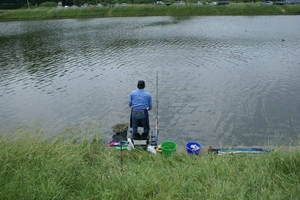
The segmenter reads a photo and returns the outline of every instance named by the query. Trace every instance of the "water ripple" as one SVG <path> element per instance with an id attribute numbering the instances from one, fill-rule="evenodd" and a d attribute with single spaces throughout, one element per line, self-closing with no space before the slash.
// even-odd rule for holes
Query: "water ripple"
<path id="1" fill-rule="evenodd" d="M 60 130 L 69 125 L 85 124 L 93 121 L 102 125 L 102 131 L 105 138 L 111 138 L 110 127 L 116 123 L 127 122 L 129 118 L 129 110 L 127 103 L 129 92 L 136 88 L 136 81 L 142 79 L 146 81 L 146 89 L 153 94 L 154 108 L 158 97 L 159 103 L 159 116 L 160 140 L 175 140 L 179 143 L 198 139 L 204 145 L 260 145 L 274 139 L 278 133 L 291 137 L 300 131 L 300 98 L 299 94 L 300 84 L 298 76 L 300 61 L 298 57 L 300 48 L 298 16 L 279 17 L 192 17 L 187 18 L 173 17 L 119 18 L 102 19 L 37 21 L 21 22 L 1 22 L 0 26 L 5 28 L 0 30 L 0 105 L 2 122 L 11 126 L 30 123 L 38 119 L 54 124 Z M 156 74 L 159 70 L 159 92 L 156 98 Z M 153 127 L 155 110 L 149 116 Z M 282 22 L 283 29 L 278 29 L 278 21 Z"/>

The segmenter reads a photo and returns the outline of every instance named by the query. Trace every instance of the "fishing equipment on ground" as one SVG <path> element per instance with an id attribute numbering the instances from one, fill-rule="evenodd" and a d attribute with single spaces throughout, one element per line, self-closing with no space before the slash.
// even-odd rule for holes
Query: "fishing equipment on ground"
<path id="1" fill-rule="evenodd" d="M 125 171 L 123 169 L 123 150 L 127 148 L 128 146 L 128 142 L 125 140 L 112 140 L 109 144 L 110 147 L 114 147 L 116 149 L 120 150 L 120 160 L 121 172 Z"/>
<path id="2" fill-rule="evenodd" d="M 124 124 L 116 124 L 110 128 L 115 132 L 115 133 L 112 138 L 114 139 L 112 140 L 127 140 L 128 124 L 126 123 L 122 123 Z"/>
<path id="3" fill-rule="evenodd" d="M 250 147 L 246 147 L 228 148 L 213 148 L 210 146 L 208 150 L 208 154 L 209 153 L 216 155 L 236 154 L 260 154 L 269 153 L 273 151 L 274 150 L 262 148 Z"/>
<path id="4" fill-rule="evenodd" d="M 124 170 L 123 169 L 123 149 L 127 149 L 130 144 L 129 143 L 127 140 L 127 138 L 128 124 L 126 123 L 122 124 L 117 124 L 115 125 L 111 128 L 116 134 L 112 136 L 113 140 L 109 143 L 109 146 L 113 147 L 120 150 L 120 156 L 121 174 Z"/>

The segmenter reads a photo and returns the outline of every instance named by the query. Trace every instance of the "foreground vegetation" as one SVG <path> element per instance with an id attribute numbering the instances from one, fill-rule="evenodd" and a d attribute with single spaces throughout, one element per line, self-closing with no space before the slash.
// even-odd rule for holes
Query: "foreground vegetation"
<path id="1" fill-rule="evenodd" d="M 172 6 L 160 5 L 162 6 L 147 4 L 149 5 L 133 5 L 109 7 L 93 7 L 79 8 L 81 7 L 73 8 L 40 8 L 28 9 L 6 10 L 0 10 L 0 20 L 11 20 L 34 19 L 47 19 L 70 18 L 99 17 L 109 17 L 132 16 L 201 16 L 224 15 L 229 15 L 233 16 L 240 15 L 281 15 L 300 14 L 300 4 L 278 6 L 276 5 L 262 5 L 258 3 L 254 4 L 244 3 L 231 3 L 228 5 L 223 6 L 203 5 L 199 6 L 191 4 L 189 5 L 170 5 Z"/>
<path id="2" fill-rule="evenodd" d="M 231 199 L 300 199 L 300 150 L 287 151 L 277 150 L 271 153 L 256 155 L 239 155 L 215 156 L 208 154 L 197 156 L 188 155 L 184 152 L 178 152 L 170 157 L 166 157 L 160 154 L 156 155 L 145 151 L 130 151 L 124 150 L 122 154 L 118 150 L 101 143 L 98 137 L 100 133 L 87 131 L 87 135 L 97 135 L 91 139 L 79 140 L 65 133 L 51 139 L 43 137 L 41 132 L 30 129 L 20 129 L 12 133 L 6 134 L 0 138 L 0 187 L 0 199 L 109 199 Z"/>

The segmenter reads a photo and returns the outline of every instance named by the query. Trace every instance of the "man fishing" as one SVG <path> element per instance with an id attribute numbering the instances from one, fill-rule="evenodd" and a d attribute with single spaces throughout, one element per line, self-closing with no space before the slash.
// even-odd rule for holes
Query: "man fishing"
<path id="1" fill-rule="evenodd" d="M 149 115 L 148 111 L 152 109 L 152 99 L 151 94 L 144 89 L 145 87 L 145 83 L 143 80 L 139 80 L 137 84 L 137 89 L 132 91 L 130 94 L 128 103 L 131 110 L 130 127 L 132 127 L 132 132 L 133 138 L 139 139 L 142 138 L 144 139 L 148 137 L 150 129 L 149 119 Z M 138 131 L 138 127 L 144 127 L 144 131 L 141 136 L 137 131 Z"/>

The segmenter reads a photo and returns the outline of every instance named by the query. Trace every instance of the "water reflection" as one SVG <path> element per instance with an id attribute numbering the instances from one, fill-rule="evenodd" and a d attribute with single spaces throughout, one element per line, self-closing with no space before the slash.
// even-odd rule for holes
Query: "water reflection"
<path id="1" fill-rule="evenodd" d="M 130 91 L 135 88 L 137 80 L 142 79 L 146 80 L 147 90 L 153 94 L 156 103 L 156 70 L 159 69 L 159 114 L 160 140 L 173 140 L 179 143 L 196 140 L 205 145 L 263 145 L 282 134 L 286 140 L 298 136 L 300 127 L 300 97 L 299 92 L 300 82 L 298 78 L 299 70 L 299 16 L 264 16 L 260 17 L 164 17 L 118 18 L 76 20 L 70 19 L 64 20 L 9 22 L 0 22 L 0 56 L 1 66 L 0 93 L 1 125 L 12 128 L 38 121 L 45 126 L 53 127 L 55 133 L 69 126 L 81 126 L 92 123 L 102 124 L 101 130 L 107 140 L 111 137 L 110 127 L 117 123 L 129 121 L 129 114 L 127 99 Z M 150 120 L 154 122 L 154 110 Z"/>

